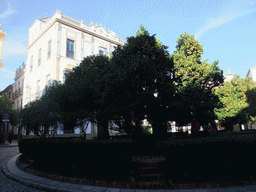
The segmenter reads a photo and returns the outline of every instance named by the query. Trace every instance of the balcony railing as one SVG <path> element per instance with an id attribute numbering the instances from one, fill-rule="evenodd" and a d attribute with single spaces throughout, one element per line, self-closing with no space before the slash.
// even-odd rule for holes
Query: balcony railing
<path id="1" fill-rule="evenodd" d="M 19 91 L 18 95 L 22 95 L 23 93 L 23 87 L 22 87 L 17 90 L 19 90 L 18 93 Z"/>

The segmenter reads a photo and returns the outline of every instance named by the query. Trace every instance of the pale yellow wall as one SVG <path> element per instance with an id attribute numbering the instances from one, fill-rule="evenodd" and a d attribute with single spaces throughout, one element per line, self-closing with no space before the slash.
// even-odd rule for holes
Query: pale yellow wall
<path id="1" fill-rule="evenodd" d="M 3 41 L 6 35 L 7 34 L 3 33 L 3 32 L 0 27 L 0 69 L 3 65 L 2 60 L 2 53 L 3 45 Z"/>

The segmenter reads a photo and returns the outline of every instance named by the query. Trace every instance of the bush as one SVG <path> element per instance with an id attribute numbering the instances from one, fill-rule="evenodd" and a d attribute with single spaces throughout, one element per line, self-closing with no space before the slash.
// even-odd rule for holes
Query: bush
<path id="1" fill-rule="evenodd" d="M 152 134 L 152 128 L 149 126 L 143 126 L 143 130 L 142 134 L 144 135 L 148 135 Z"/>

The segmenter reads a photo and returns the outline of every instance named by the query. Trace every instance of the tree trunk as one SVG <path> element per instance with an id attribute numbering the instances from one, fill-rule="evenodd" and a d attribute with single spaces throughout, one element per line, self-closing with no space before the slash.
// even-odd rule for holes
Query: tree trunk
<path id="1" fill-rule="evenodd" d="M 135 137 L 139 138 L 138 139 L 142 137 L 142 122 L 143 121 L 139 120 L 135 122 L 136 126 L 135 127 Z"/>
<path id="2" fill-rule="evenodd" d="M 97 120 L 97 136 L 99 140 L 102 140 L 109 139 L 108 123 L 108 120 L 107 119 L 102 117 L 98 117 Z"/>
<path id="3" fill-rule="evenodd" d="M 167 138 L 167 123 L 161 122 L 154 122 L 152 125 L 153 130 L 153 134 L 154 140 L 155 138 L 158 142 L 159 141 L 163 140 Z"/>
<path id="4" fill-rule="evenodd" d="M 64 123 L 64 134 L 66 129 L 66 132 L 70 133 L 70 132 L 74 133 L 74 129 L 76 125 L 76 120 L 71 120 L 73 121 L 65 122 Z"/>

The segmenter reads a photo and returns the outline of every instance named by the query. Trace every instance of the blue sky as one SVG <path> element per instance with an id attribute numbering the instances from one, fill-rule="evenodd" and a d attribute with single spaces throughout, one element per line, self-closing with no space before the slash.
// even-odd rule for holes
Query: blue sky
<path id="1" fill-rule="evenodd" d="M 140 23 L 145 26 L 151 35 L 156 34 L 156 38 L 160 40 L 164 45 L 168 46 L 169 53 L 172 54 L 176 50 L 177 40 L 184 32 L 194 36 L 203 47 L 202 61 L 209 59 L 208 62 L 212 64 L 214 60 L 219 60 L 219 67 L 227 74 L 229 69 L 231 73 L 237 74 L 241 77 L 245 77 L 249 69 L 256 66 L 256 14 L 255 7 L 256 1 L 248 0 L 216 0 L 212 1 L 200 0 L 189 0 L 185 1 L 167 0 L 115 0 L 96 0 L 78 1 L 74 0 L 38 1 L 30 1 L 26 0 L 14 1 L 0 0 L 0 22 L 4 31 L 7 35 L 4 41 L 4 46 L 2 58 L 4 65 L 0 70 L 0 91 L 14 82 L 15 72 L 18 67 L 25 63 L 27 58 L 28 32 L 29 27 L 33 24 L 36 19 L 44 18 L 48 12 L 50 18 L 59 9 L 62 13 L 78 20 L 82 20 L 87 24 L 94 23 L 100 24 L 116 33 L 120 38 L 125 39 L 130 36 L 134 36 L 139 28 Z"/>

